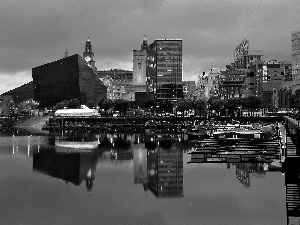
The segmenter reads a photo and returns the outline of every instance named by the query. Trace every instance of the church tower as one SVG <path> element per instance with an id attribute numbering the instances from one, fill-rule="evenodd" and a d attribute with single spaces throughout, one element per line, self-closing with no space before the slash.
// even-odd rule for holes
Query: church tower
<path id="1" fill-rule="evenodd" d="M 144 37 L 143 42 L 141 46 L 141 50 L 143 50 L 147 51 L 148 47 L 146 35 L 144 35 Z"/>
<path id="2" fill-rule="evenodd" d="M 92 47 L 91 42 L 89 38 L 89 36 L 86 42 L 85 48 L 85 52 L 83 52 L 83 57 L 86 61 L 89 66 L 95 71 L 98 69 L 95 66 L 94 56 L 94 52 L 92 51 Z"/>
<path id="3" fill-rule="evenodd" d="M 146 85 L 146 62 L 148 45 L 147 42 L 146 35 L 145 35 L 141 46 L 141 50 L 133 50 L 133 85 Z"/>

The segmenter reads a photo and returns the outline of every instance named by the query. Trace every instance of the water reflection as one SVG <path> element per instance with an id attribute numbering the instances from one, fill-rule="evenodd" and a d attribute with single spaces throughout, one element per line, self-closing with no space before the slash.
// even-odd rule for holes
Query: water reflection
<path id="1" fill-rule="evenodd" d="M 115 209 L 123 211 L 126 216 L 133 212 L 128 206 L 134 205 L 142 216 L 150 210 L 159 211 L 166 221 L 171 218 L 170 213 L 176 214 L 175 219 L 182 219 L 179 224 L 195 224 L 203 218 L 210 220 L 209 212 L 217 211 L 224 212 L 214 224 L 220 224 L 225 214 L 237 219 L 233 223 L 238 224 L 242 219 L 250 214 L 254 217 L 262 214 L 256 212 L 269 207 L 269 203 L 275 202 L 282 205 L 263 211 L 266 218 L 281 210 L 280 217 L 285 219 L 285 203 L 283 187 L 283 178 L 281 174 L 268 177 L 267 172 L 278 171 L 278 167 L 272 163 L 260 162 L 246 162 L 226 161 L 213 165 L 207 162 L 202 165 L 187 165 L 190 155 L 185 153 L 192 148 L 192 143 L 187 142 L 183 136 L 109 134 L 90 132 L 83 133 L 61 132 L 46 137 L 26 136 L 19 136 L 0 138 L 2 146 L 0 154 L 4 175 L 15 181 L 9 184 L 2 176 L 1 180 L 7 185 L 0 190 L 11 199 L 21 202 L 23 206 L 28 204 L 28 198 L 20 201 L 18 195 L 13 199 L 13 197 L 20 186 L 24 185 L 23 196 L 30 196 L 30 200 L 36 196 L 36 202 L 40 200 L 44 194 L 50 197 L 49 190 L 56 190 L 51 198 L 62 198 L 67 203 L 66 207 L 71 208 L 75 219 L 82 217 L 82 207 L 86 207 L 91 213 L 91 218 L 96 218 L 99 213 L 96 209 L 103 207 L 103 215 L 111 218 L 116 215 Z M 299 188 L 295 192 L 298 197 L 294 197 L 293 203 L 297 207 L 287 212 L 289 221 L 299 218 Z M 40 207 L 38 212 L 43 216 L 43 209 L 60 208 L 60 201 L 48 202 L 46 208 Z M 288 182 L 299 187 L 299 175 L 292 173 L 293 181 Z M 270 186 L 269 196 L 264 199 L 266 185 Z M 93 192 L 93 199 L 87 198 L 86 191 Z M 96 147 L 87 148 L 88 144 L 97 142 Z M 157 205 L 156 198 L 166 200 Z M 234 210 L 237 203 L 242 205 L 238 210 Z M 256 178 L 265 179 L 258 182 L 252 182 Z M 290 189 L 286 196 L 288 203 L 290 194 Z M 32 203 L 41 207 L 43 203 Z M 165 224 L 174 224 L 174 220 L 170 221 Z M 21 175 L 29 179 L 19 179 Z M 19 174 L 21 169 L 25 169 L 24 173 Z M 176 201 L 169 200 L 175 197 Z M 65 182 L 72 184 L 67 186 Z M 57 190 L 61 195 L 57 196 Z M 192 222 L 189 218 L 195 218 Z M 102 198 L 101 202 L 96 200 Z M 12 161 L 12 166 L 8 165 Z M 43 185 L 44 181 L 48 185 Z M 253 224 L 249 222 L 243 224 Z M 288 180 L 286 176 L 286 184 Z M 33 190 L 31 194 L 29 190 Z"/>
<path id="2" fill-rule="evenodd" d="M 282 171 L 285 176 L 286 198 L 287 221 L 287 224 L 300 224 L 300 162 L 287 162 L 283 164 L 283 166 Z"/>
<path id="3" fill-rule="evenodd" d="M 38 150 L 40 151 L 34 151 L 33 156 L 33 171 L 42 173 L 57 178 L 61 179 L 76 185 L 80 185 L 84 180 L 86 183 L 87 190 L 88 192 L 92 191 L 93 183 L 94 178 L 95 180 L 95 175 L 97 159 L 96 155 L 91 152 L 73 152 L 63 153 L 55 148 L 51 146 L 44 146 Z"/>
<path id="4" fill-rule="evenodd" d="M 161 198 L 179 198 L 183 197 L 183 152 L 180 150 L 178 150 L 171 140 L 160 140 L 156 148 L 147 150 L 147 177 L 146 181 L 145 188 L 150 190 L 156 197 Z"/>
<path id="5" fill-rule="evenodd" d="M 239 181 L 244 187 L 249 188 L 250 186 L 250 179 L 255 178 L 264 179 L 266 175 L 267 172 L 279 172 L 281 169 L 281 165 L 276 162 L 272 163 L 234 163 L 231 165 L 235 166 L 236 170 L 236 177 Z"/>
<path id="6" fill-rule="evenodd" d="M 179 136 L 136 135 L 118 134 L 102 134 L 90 132 L 83 133 L 71 131 L 57 133 L 53 133 L 49 136 L 48 145 L 38 146 L 36 150 L 33 154 L 33 170 L 60 179 L 70 182 L 75 185 L 79 185 L 85 181 L 88 192 L 92 190 L 97 164 L 107 160 L 115 163 L 125 161 L 133 161 L 134 180 L 134 184 L 141 184 L 146 192 L 150 191 L 158 198 L 183 198 L 183 149 L 190 149 L 191 144 L 185 141 L 183 137 Z"/>

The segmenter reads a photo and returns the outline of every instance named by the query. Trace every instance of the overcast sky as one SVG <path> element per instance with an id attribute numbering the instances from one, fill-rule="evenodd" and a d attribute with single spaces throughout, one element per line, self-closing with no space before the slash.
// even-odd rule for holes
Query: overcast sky
<path id="1" fill-rule="evenodd" d="M 63 58 L 66 47 L 70 55 L 83 53 L 86 39 L 90 36 L 98 70 L 104 70 L 114 68 L 132 70 L 132 50 L 139 49 L 145 34 L 149 43 L 160 38 L 176 38 L 183 40 L 183 80 L 197 80 L 197 75 L 212 68 L 224 69 L 226 64 L 233 62 L 233 51 L 243 39 L 249 40 L 249 48 L 253 50 L 264 49 L 264 60 L 291 60 L 291 31 L 300 30 L 300 0 L 294 0 L 84 0 L 0 0 L 0 75 L 1 79 L 0 88 L 0 93 L 13 89 L 32 80 L 31 73 L 31 68 Z"/>

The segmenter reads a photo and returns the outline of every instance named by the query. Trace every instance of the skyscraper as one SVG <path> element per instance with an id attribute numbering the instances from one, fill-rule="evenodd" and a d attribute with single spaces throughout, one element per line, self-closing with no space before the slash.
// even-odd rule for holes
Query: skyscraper
<path id="1" fill-rule="evenodd" d="M 291 34 L 292 39 L 292 70 L 293 84 L 292 91 L 294 94 L 296 90 L 299 89 L 300 89 L 300 31 L 296 31 Z"/>
<path id="2" fill-rule="evenodd" d="M 153 43 L 149 45 L 147 53 L 147 66 L 146 70 L 147 84 L 147 90 L 154 93 L 156 99 L 160 100 L 164 99 L 177 100 L 183 98 L 182 77 L 182 39 L 156 39 Z"/>

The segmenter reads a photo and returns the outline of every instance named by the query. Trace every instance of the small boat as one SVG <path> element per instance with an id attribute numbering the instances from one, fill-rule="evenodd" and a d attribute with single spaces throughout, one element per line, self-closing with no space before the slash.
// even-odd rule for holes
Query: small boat
<path id="1" fill-rule="evenodd" d="M 188 139 L 189 140 L 200 140 L 205 138 L 209 138 L 210 136 L 209 137 L 209 132 L 210 132 L 208 128 L 204 126 L 198 126 L 197 128 L 197 126 L 193 128 L 192 129 L 187 131 Z"/>
<path id="2" fill-rule="evenodd" d="M 228 130 L 218 130 L 214 132 L 213 133 L 213 138 L 217 140 L 229 140 L 227 141 L 234 140 L 259 140 L 264 141 L 272 139 L 274 136 L 272 127 L 268 126 L 266 126 L 259 130 L 257 129 L 250 129 L 240 128 Z"/>

